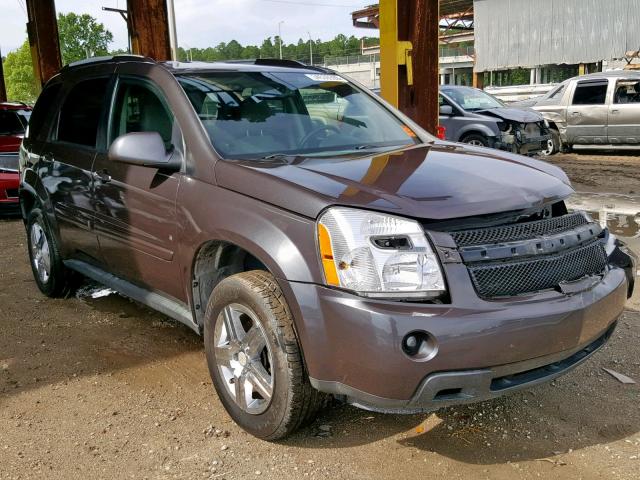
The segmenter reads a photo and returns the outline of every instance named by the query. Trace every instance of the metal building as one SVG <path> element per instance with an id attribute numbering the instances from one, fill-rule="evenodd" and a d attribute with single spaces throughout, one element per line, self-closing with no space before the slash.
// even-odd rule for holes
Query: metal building
<path id="1" fill-rule="evenodd" d="M 640 50 L 640 0 L 474 0 L 476 72 L 560 64 L 587 64 L 624 58 L 626 52 Z"/>

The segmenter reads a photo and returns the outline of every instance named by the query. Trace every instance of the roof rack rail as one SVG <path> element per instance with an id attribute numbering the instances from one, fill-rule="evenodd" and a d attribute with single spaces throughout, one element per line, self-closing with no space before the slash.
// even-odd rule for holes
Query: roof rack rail
<path id="1" fill-rule="evenodd" d="M 118 55 L 93 57 L 85 59 L 70 63 L 62 68 L 64 70 L 81 66 L 88 65 L 111 62 L 116 61 L 143 61 L 147 62 L 156 63 L 152 58 L 139 55 L 127 54 L 116 54 Z"/>
<path id="2" fill-rule="evenodd" d="M 286 59 L 264 58 L 259 59 L 247 60 L 232 60 L 220 61 L 223 63 L 251 64 L 261 66 L 269 66 L 291 68 L 296 68 L 314 70 L 322 72 L 328 72 L 329 70 L 323 67 L 317 66 L 311 66 L 299 61 Z"/>

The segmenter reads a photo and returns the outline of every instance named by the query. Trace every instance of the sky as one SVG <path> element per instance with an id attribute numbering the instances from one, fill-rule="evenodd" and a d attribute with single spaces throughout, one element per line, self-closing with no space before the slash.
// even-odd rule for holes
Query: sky
<path id="1" fill-rule="evenodd" d="M 357 29 L 352 26 L 350 13 L 372 3 L 372 0 L 174 0 L 175 4 L 179 45 L 188 48 L 201 48 L 215 45 L 235 39 L 244 45 L 261 43 L 264 38 L 278 35 L 278 23 L 282 20 L 282 36 L 285 43 L 296 43 L 300 38 L 307 40 L 310 34 L 315 39 L 329 40 L 340 34 L 360 36 L 377 36 L 377 31 Z M 101 6 L 126 8 L 126 0 L 56 0 L 57 12 L 89 13 L 103 23 L 115 35 L 111 49 L 126 48 L 127 44 L 126 22 L 116 13 L 103 12 Z M 0 35 L 0 47 L 3 56 L 20 46 L 26 38 L 26 21 L 25 0 L 0 0 L 4 20 Z"/>

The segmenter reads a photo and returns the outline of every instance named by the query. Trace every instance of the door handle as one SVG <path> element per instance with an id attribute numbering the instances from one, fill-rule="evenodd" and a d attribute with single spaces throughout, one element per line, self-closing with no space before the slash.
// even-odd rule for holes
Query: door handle
<path id="1" fill-rule="evenodd" d="M 105 183 L 109 183 L 111 181 L 112 177 L 111 177 L 106 169 L 97 172 L 93 172 L 92 174 L 92 178 L 97 182 Z"/>
<path id="2" fill-rule="evenodd" d="M 612 109 L 611 114 L 619 114 L 620 112 L 620 111 L 616 109 L 617 110 L 613 110 Z"/>
<path id="3" fill-rule="evenodd" d="M 582 116 L 581 112 L 580 112 L 575 111 L 570 113 L 574 116 Z"/>

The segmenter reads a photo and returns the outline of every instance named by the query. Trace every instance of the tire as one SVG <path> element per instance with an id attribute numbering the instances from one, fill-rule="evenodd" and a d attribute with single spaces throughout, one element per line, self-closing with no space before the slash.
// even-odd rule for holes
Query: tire
<path id="1" fill-rule="evenodd" d="M 559 132 L 555 130 L 551 129 L 550 132 L 552 138 L 549 140 L 548 147 L 546 150 L 541 151 L 542 156 L 550 156 L 555 154 L 559 152 L 561 147 Z"/>
<path id="2" fill-rule="evenodd" d="M 73 289 L 73 273 L 64 266 L 57 242 L 42 211 L 36 207 L 31 210 L 27 217 L 27 235 L 28 251 L 33 275 L 39 290 L 47 296 L 53 298 L 65 296 Z"/>
<path id="3" fill-rule="evenodd" d="M 489 142 L 485 135 L 473 133 L 464 136 L 461 142 L 467 144 L 480 147 L 489 147 Z"/>
<path id="4" fill-rule="evenodd" d="M 325 403 L 326 396 L 312 387 L 304 368 L 301 350 L 295 335 L 292 317 L 283 295 L 273 276 L 264 271 L 252 271 L 238 274 L 225 279 L 213 291 L 206 310 L 204 328 L 205 349 L 209 370 L 214 386 L 223 405 L 234 421 L 247 432 L 259 438 L 272 441 L 285 438 L 302 426 L 314 420 L 317 413 Z"/>

